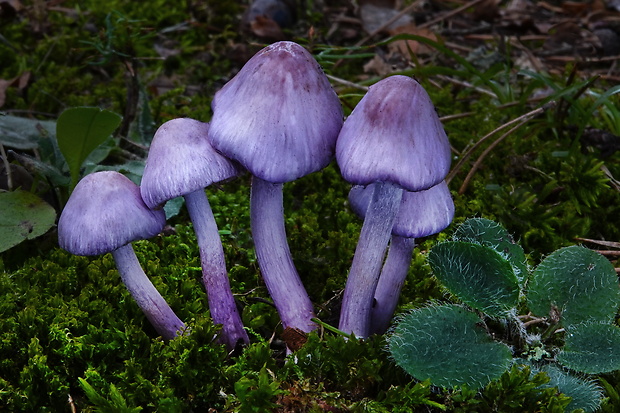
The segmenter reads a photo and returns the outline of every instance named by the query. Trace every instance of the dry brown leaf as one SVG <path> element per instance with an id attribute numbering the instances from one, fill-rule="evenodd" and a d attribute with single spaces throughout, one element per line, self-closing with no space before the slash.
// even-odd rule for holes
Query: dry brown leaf
<path id="1" fill-rule="evenodd" d="M 28 85 L 31 77 L 31 72 L 27 71 L 21 74 L 21 75 L 9 80 L 0 79 L 0 107 L 4 106 L 6 102 L 6 92 L 9 87 L 16 87 L 19 91 L 23 91 Z"/>
<path id="2" fill-rule="evenodd" d="M 377 53 L 374 57 L 363 66 L 364 73 L 373 73 L 379 76 L 383 77 L 393 72 L 394 71 L 392 65 L 387 62 L 380 56 Z"/>
<path id="3" fill-rule="evenodd" d="M 573 17 L 583 15 L 592 12 L 593 10 L 591 2 L 584 2 L 566 1 L 561 4 L 561 8 L 563 12 Z"/>
<path id="4" fill-rule="evenodd" d="M 393 8 L 384 7 L 373 4 L 364 4 L 359 7 L 359 14 L 364 30 L 368 33 L 373 33 L 383 28 L 387 23 L 398 15 L 400 11 Z M 410 15 L 405 14 L 397 19 L 386 27 L 387 30 L 392 30 L 400 26 L 410 24 L 413 20 Z"/>
<path id="5" fill-rule="evenodd" d="M 285 38 L 281 28 L 275 21 L 268 17 L 262 16 L 257 16 L 254 20 L 250 22 L 250 28 L 253 33 L 257 36 L 263 38 L 273 40 L 281 40 Z"/>
<path id="6" fill-rule="evenodd" d="M 421 42 L 414 40 L 397 40 L 389 44 L 390 51 L 399 53 L 408 59 L 411 52 L 417 55 L 426 55 L 431 53 L 433 49 Z M 437 42 L 437 37 L 434 32 L 433 32 L 427 28 L 422 28 L 416 27 L 413 23 L 397 27 L 397 28 L 390 30 L 390 35 L 408 34 L 420 36 Z"/>
<path id="7" fill-rule="evenodd" d="M 14 15 L 22 10 L 23 6 L 20 1 L 16 0 L 0 0 L 0 16 L 4 17 L 6 16 L 10 16 Z"/>
<path id="8" fill-rule="evenodd" d="M 495 20 L 500 14 L 499 5 L 501 0 L 483 0 L 483 1 L 475 5 L 472 13 L 472 17 L 477 21 L 481 20 L 490 22 Z"/>

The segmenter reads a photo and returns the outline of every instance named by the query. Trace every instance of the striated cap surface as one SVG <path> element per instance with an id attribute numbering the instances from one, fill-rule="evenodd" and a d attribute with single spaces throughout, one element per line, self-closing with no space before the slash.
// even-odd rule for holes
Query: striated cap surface
<path id="1" fill-rule="evenodd" d="M 236 164 L 216 151 L 209 142 L 207 136 L 209 129 L 209 124 L 188 118 L 177 118 L 169 121 L 161 125 L 156 132 L 150 147 L 140 187 L 141 194 L 147 206 L 151 208 L 156 208 L 173 198 L 187 194 L 206 187 L 212 184 L 237 176 L 242 170 Z"/>
<path id="2" fill-rule="evenodd" d="M 212 103 L 213 114 L 209 134 L 210 142 L 218 151 L 239 162 L 255 176 L 273 183 L 287 182 L 323 168 L 333 159 L 336 140 L 343 121 L 343 114 L 339 99 L 316 61 L 304 48 L 295 43 L 285 41 L 276 43 L 263 49 L 250 59 L 235 77 L 216 93 Z"/>
<path id="3" fill-rule="evenodd" d="M 113 251 L 130 242 L 155 236 L 162 230 L 165 224 L 165 215 L 163 210 L 152 211 L 146 206 L 141 197 L 139 187 L 122 174 L 114 171 L 100 171 L 86 176 L 77 184 L 66 205 L 59 219 L 58 228 L 59 243 L 62 248 L 76 255 L 97 255 Z"/>
<path id="4" fill-rule="evenodd" d="M 450 147 L 447 137 L 428 94 L 418 82 L 406 76 L 396 75 L 382 80 L 372 86 L 345 121 L 337 141 L 336 158 L 342 174 L 347 181 L 357 185 L 367 185 L 373 182 L 392 182 L 409 191 L 417 191 L 429 188 L 441 182 L 449 171 L 451 159 Z"/>
<path id="5" fill-rule="evenodd" d="M 445 180 L 429 189 L 415 192 L 404 191 L 400 207 L 392 229 L 392 233 L 399 236 L 409 238 L 419 238 L 435 234 L 440 232 L 450 225 L 454 216 L 454 204 Z M 349 194 L 349 202 L 354 212 L 364 218 L 366 210 L 371 199 L 374 183 L 365 187 L 357 186 L 352 187 Z"/>

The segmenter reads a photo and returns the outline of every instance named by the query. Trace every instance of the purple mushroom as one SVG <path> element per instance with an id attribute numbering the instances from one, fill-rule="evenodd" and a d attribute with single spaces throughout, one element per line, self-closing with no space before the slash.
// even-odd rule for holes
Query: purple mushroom
<path id="1" fill-rule="evenodd" d="M 452 221 L 454 214 L 454 204 L 446 182 L 442 182 L 428 189 L 415 192 L 405 191 L 393 226 L 389 248 L 374 295 L 374 304 L 372 309 L 370 333 L 381 334 L 386 331 L 398 303 L 398 299 L 409 269 L 415 244 L 415 239 L 438 233 L 447 227 Z M 364 217 L 375 183 L 366 187 L 358 186 L 353 187 L 349 194 L 349 200 L 352 208 L 359 216 Z"/>
<path id="2" fill-rule="evenodd" d="M 403 190 L 416 191 L 427 189 L 441 182 L 448 173 L 450 164 L 450 145 L 434 107 L 427 93 L 419 83 L 408 77 L 397 75 L 380 81 L 371 87 L 344 123 L 337 141 L 336 158 L 343 177 L 352 184 L 364 186 L 375 183 L 344 292 L 340 318 L 339 329 L 347 333 L 352 333 L 359 337 L 368 337 L 370 330 L 370 319 L 374 296 L 392 227 L 402 199 Z"/>
<path id="3" fill-rule="evenodd" d="M 142 270 L 134 251 L 131 242 L 152 237 L 161 232 L 165 223 L 164 211 L 152 211 L 143 203 L 138 186 L 122 174 L 112 171 L 103 171 L 87 175 L 77 184 L 62 213 L 58 223 L 58 234 L 60 246 L 72 254 L 86 256 L 97 255 L 110 252 L 115 261 L 122 280 L 130 293 L 155 329 L 164 339 L 169 340 L 184 333 L 185 325 L 176 315 Z"/>
<path id="4" fill-rule="evenodd" d="M 158 209 L 170 199 L 183 196 L 197 237 L 203 274 L 202 278 L 208 297 L 210 312 L 214 323 L 222 325 L 222 331 L 219 339 L 232 350 L 240 343 L 247 344 L 249 339 L 236 306 L 228 278 L 223 248 L 214 216 L 205 193 L 206 186 L 237 176 L 242 170 L 231 161 L 214 150 L 207 139 L 209 124 L 187 118 L 172 119 L 162 125 L 156 132 L 151 144 L 140 188 L 144 201 L 149 208 Z"/>
<path id="5" fill-rule="evenodd" d="M 284 327 L 309 332 L 317 327 L 311 320 L 314 315 L 313 307 L 294 265 L 286 238 L 283 211 L 283 184 L 324 168 L 333 158 L 336 140 L 343 121 L 342 109 L 338 98 L 318 64 L 304 48 L 292 42 L 278 42 L 261 50 L 249 60 L 236 76 L 217 92 L 212 102 L 213 114 L 209 135 L 212 145 L 223 154 L 239 162 L 252 173 L 251 210 L 251 227 L 258 261 L 265 283 L 278 311 Z"/>

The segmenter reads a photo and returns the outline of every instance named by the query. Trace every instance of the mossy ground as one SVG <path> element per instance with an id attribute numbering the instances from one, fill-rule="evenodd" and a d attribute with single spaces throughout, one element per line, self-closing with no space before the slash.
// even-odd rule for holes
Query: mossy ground
<path id="1" fill-rule="evenodd" d="M 260 278 L 249 231 L 249 178 L 245 176 L 207 191 L 221 232 L 233 290 L 243 310 L 243 321 L 252 332 L 252 344 L 240 354 L 229 355 L 211 340 L 217 329 L 211 325 L 202 286 L 195 238 L 184 210 L 169 221 L 170 231 L 151 240 L 134 244 L 143 267 L 179 316 L 192 326 L 192 335 L 167 343 L 160 341 L 122 286 L 111 256 L 76 257 L 57 248 L 53 234 L 28 242 L 0 255 L 0 410 L 11 411 L 234 411 L 348 411 L 381 412 L 414 411 L 525 411 L 561 412 L 567 401 L 550 390 L 537 388 L 544 378 L 531 379 L 528 373 L 514 369 L 479 393 L 463 389 L 449 392 L 409 380 L 389 359 L 383 338 L 347 341 L 326 331 L 311 335 L 305 348 L 285 359 L 278 318 Z M 188 116 L 208 122 L 212 95 L 264 41 L 241 34 L 238 24 L 242 8 L 238 3 L 208 1 L 175 3 L 153 0 L 146 2 L 66 2 L 58 9 L 36 1 L 14 15 L 1 15 L 0 79 L 10 79 L 30 71 L 31 79 L 27 88 L 8 87 L 3 108 L 8 113 L 54 120 L 67 107 L 88 105 L 110 109 L 134 120 L 126 131 L 129 141 L 142 142 L 143 126 L 152 128 L 171 118 Z M 560 104 L 572 103 L 566 111 L 551 110 L 518 129 L 492 150 L 463 193 L 457 194 L 471 165 L 464 167 L 451 182 L 456 208 L 455 224 L 476 215 L 500 222 L 521 242 L 532 262 L 560 247 L 576 243 L 575 237 L 618 241 L 620 237 L 620 192 L 608 176 L 620 177 L 620 151 L 603 158 L 598 150 L 581 143 L 575 127 L 608 128 L 619 121 L 595 107 L 589 117 L 585 115 L 596 98 L 575 93 L 557 99 Z M 321 320 L 336 325 L 339 302 L 362 223 L 347 207 L 348 184 L 341 179 L 336 164 L 285 186 L 286 231 L 296 264 Z M 520 75 L 509 63 L 487 69 L 486 74 L 506 92 L 503 98 L 474 94 L 470 88 L 438 87 L 433 77 L 458 62 L 439 53 L 433 66 L 405 70 L 423 82 L 442 116 L 470 112 L 469 116 L 445 122 L 456 158 L 484 135 L 535 107 L 527 98 L 546 83 Z M 294 40 L 311 46 L 327 73 L 362 84 L 374 81 L 361 70 L 367 57 L 354 57 L 339 65 L 320 41 L 328 29 L 324 16 L 312 9 L 301 17 L 299 27 L 287 34 Z M 430 299 L 441 300 L 444 296 L 425 262 L 425 253 L 444 233 L 419 242 L 402 296 L 400 310 L 421 306 Z M 606 412 L 619 407 L 620 378 L 617 373 L 604 376 L 607 396 Z M 347 114 L 363 92 L 337 84 Z M 562 75 L 549 74 L 545 79 L 562 91 L 569 87 Z M 126 143 L 125 148 L 104 162 L 126 162 Z M 611 87 L 600 80 L 590 88 L 599 93 Z M 381 52 L 381 46 L 359 51 L 370 55 Z M 168 57 L 156 52 L 156 46 L 170 51 Z M 306 36 L 312 26 L 316 37 Z M 344 38 L 341 47 L 354 43 Z"/>

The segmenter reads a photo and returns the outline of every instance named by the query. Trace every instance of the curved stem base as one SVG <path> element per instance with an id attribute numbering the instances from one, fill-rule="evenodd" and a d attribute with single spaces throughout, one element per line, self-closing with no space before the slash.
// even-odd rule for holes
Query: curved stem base
<path id="1" fill-rule="evenodd" d="M 386 259 L 382 269 L 375 293 L 371 317 L 371 334 L 382 334 L 386 332 L 398 303 L 401 290 L 406 278 L 410 266 L 415 245 L 415 239 L 392 235 Z"/>
<path id="2" fill-rule="evenodd" d="M 141 267 L 131 244 L 127 244 L 112 252 L 113 257 L 115 261 L 122 280 L 128 290 L 140 308 L 159 334 L 166 340 L 170 340 L 183 333 L 186 326 L 176 315 L 165 300 L 146 275 Z"/>
<path id="3" fill-rule="evenodd" d="M 232 350 L 240 343 L 249 344 L 249 338 L 245 330 L 232 293 L 226 267 L 224 252 L 216 222 L 205 192 L 202 189 L 185 195 L 186 206 L 196 234 L 199 250 L 203 275 L 202 279 L 207 293 L 210 313 L 214 323 L 223 325 L 219 340 Z"/>
<path id="4" fill-rule="evenodd" d="M 286 237 L 284 221 L 282 184 L 273 184 L 253 176 L 251 195 L 251 227 L 258 261 L 264 281 L 271 296 L 282 321 L 284 328 L 296 328 L 308 333 L 318 327 L 311 319 L 315 317 L 313 307 L 294 265 Z"/>
<path id="5" fill-rule="evenodd" d="M 368 337 L 370 330 L 370 320 L 374 297 L 383 261 L 396 215 L 400 206 L 403 190 L 392 183 L 376 183 L 365 217 L 344 292 L 339 324 L 339 329 L 346 333 L 351 333 L 358 337 Z"/>

